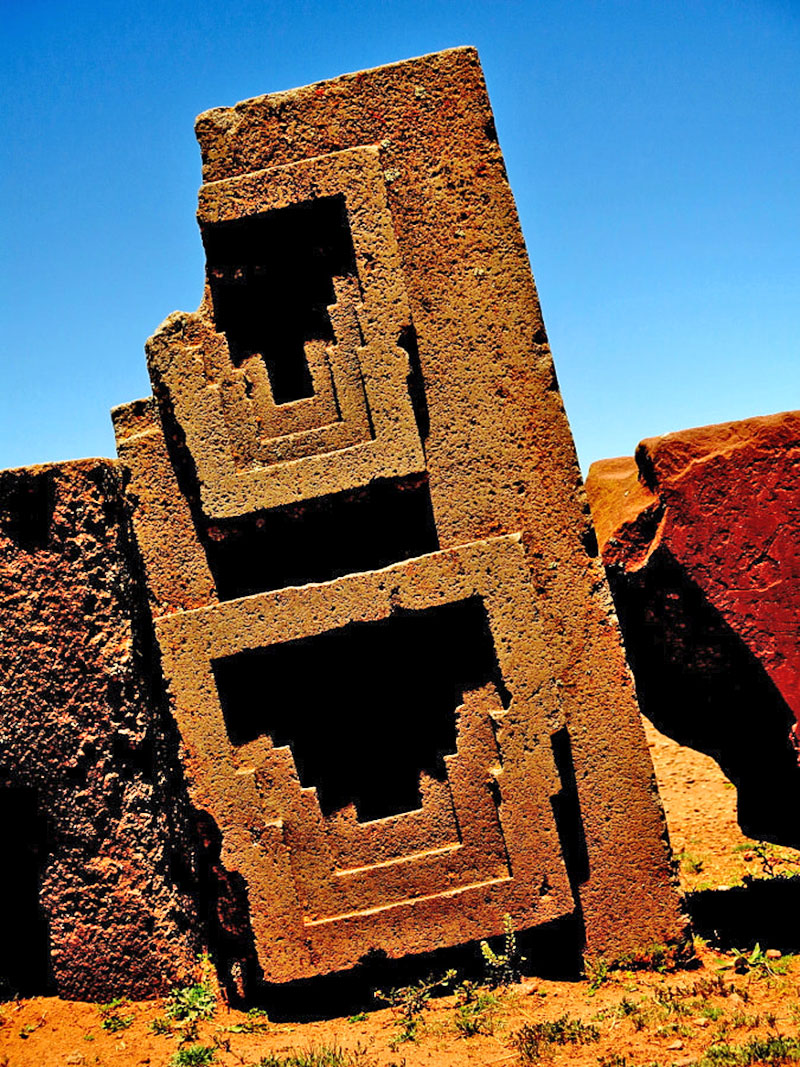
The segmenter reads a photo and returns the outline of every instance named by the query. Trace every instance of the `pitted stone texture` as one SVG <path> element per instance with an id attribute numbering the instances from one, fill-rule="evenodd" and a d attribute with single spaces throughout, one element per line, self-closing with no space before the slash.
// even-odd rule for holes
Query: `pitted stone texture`
<path id="1" fill-rule="evenodd" d="M 259 954 L 268 981 L 294 979 L 346 968 L 366 953 L 379 951 L 395 957 L 502 932 L 502 915 L 510 914 L 518 930 L 569 915 L 574 907 L 549 801 L 560 789 L 549 741 L 560 716 L 554 700 L 540 695 L 546 669 L 525 641 L 537 628 L 529 577 L 518 537 L 467 545 L 378 571 L 315 586 L 255 596 L 221 606 L 168 616 L 157 624 L 178 725 L 187 746 L 197 802 L 214 816 L 224 838 L 222 861 L 245 877 Z M 263 674 L 264 704 L 251 702 L 250 717 L 264 716 L 237 745 L 230 741 L 236 727 L 224 716 L 213 665 L 250 649 L 260 649 L 400 616 L 413 623 L 414 613 L 478 599 L 484 612 L 508 707 L 492 682 L 452 695 L 458 738 L 442 781 L 422 772 L 419 809 L 361 822 L 352 802 L 324 818 L 315 787 L 301 785 L 294 746 L 277 745 L 270 735 L 269 702 L 278 699 L 267 664 Z M 380 724 L 381 741 L 361 753 L 367 761 L 396 760 L 390 740 L 408 727 L 405 717 Z M 342 729 L 346 729 L 347 699 L 342 708 L 331 698 Z M 353 690 L 358 686 L 359 662 L 351 663 Z M 374 715 L 381 716 L 380 692 L 375 694 Z M 414 664 L 397 662 L 398 672 L 412 671 Z M 388 676 L 386 688 L 399 684 Z"/>
<path id="2" fill-rule="evenodd" d="M 33 944 L 20 913 L 4 911 L 3 952 L 12 952 L 11 973 L 2 975 L 14 988 L 19 963 L 39 952 L 38 964 L 20 979 L 38 993 L 49 982 L 63 996 L 82 999 L 153 995 L 190 972 L 199 943 L 194 903 L 172 877 L 171 864 L 181 842 L 170 840 L 165 799 L 153 761 L 151 716 L 136 633 L 137 603 L 130 573 L 131 557 L 119 467 L 108 460 L 84 461 L 0 472 L 0 800 L 14 799 L 13 820 L 29 820 L 18 832 L 25 840 L 21 856 L 4 855 L 6 885 L 24 876 L 14 864 L 36 846 L 38 872 L 26 867 L 29 899 L 20 903 L 28 910 L 38 887 L 44 921 L 41 944 Z M 2 840 L 7 843 L 12 832 L 6 825 Z"/>
<path id="3" fill-rule="evenodd" d="M 160 525 L 168 509 L 139 509 L 134 528 L 155 581 L 154 610 L 177 723 L 191 741 L 192 797 L 219 820 L 224 860 L 263 901 L 251 911 L 263 974 L 285 980 L 357 964 L 357 930 L 392 954 L 460 943 L 499 930 L 505 909 L 527 929 L 574 909 L 585 923 L 589 953 L 618 957 L 680 938 L 684 931 L 652 769 L 593 536 L 533 281 L 476 53 L 462 48 L 209 112 L 197 121 L 205 167 L 200 209 L 209 283 L 198 314 L 172 316 L 149 345 L 149 358 L 172 474 L 139 451 L 133 474 L 155 499 L 169 502 L 175 478 L 188 502 L 190 518 L 177 542 Z M 504 594 L 515 607 L 493 639 L 501 672 L 492 684 L 518 733 L 536 728 L 535 758 L 503 734 L 492 776 L 504 797 L 499 810 L 482 797 L 478 850 L 452 849 L 453 819 L 471 826 L 457 783 L 468 765 L 482 790 L 500 707 L 480 679 L 470 688 L 437 768 L 418 766 L 421 808 L 358 821 L 372 801 L 341 795 L 342 786 L 288 760 L 289 726 L 276 727 L 275 756 L 262 735 L 221 733 L 220 670 L 234 686 L 237 649 L 270 659 L 278 645 L 308 642 L 309 663 L 340 630 L 384 625 L 384 576 L 395 573 L 402 589 L 418 571 L 431 604 L 457 605 L 468 578 L 490 600 L 501 595 L 491 573 L 506 573 L 508 552 L 515 562 Z M 311 252 L 316 289 L 303 322 L 303 360 L 279 367 L 268 342 L 273 330 L 287 336 L 272 290 L 281 292 L 270 241 L 295 227 Z M 208 606 L 182 615 L 185 583 L 168 584 L 193 536 L 217 584 Z M 520 845 L 504 820 L 517 802 L 510 783 L 524 780 L 531 799 Z M 370 438 L 339 440 L 344 424 L 363 434 L 352 371 L 358 365 Z M 317 700 L 320 727 L 353 715 L 346 697 L 331 707 L 323 691 Z M 482 577 L 450 565 L 463 553 L 484 553 Z M 565 899 L 558 849 L 570 857 L 571 900 Z M 284 806 L 270 822 L 259 805 L 277 792 Z M 250 700 L 269 708 L 270 688 L 252 683 Z M 206 737 L 193 717 L 194 700 L 216 732 Z M 298 552 L 290 534 L 305 525 L 315 532 Z M 341 394 L 354 416 L 329 421 Z M 270 855 L 272 881 L 256 868 L 256 856 Z M 377 854 L 388 864 L 360 878 L 348 873 L 373 866 Z M 548 811 L 551 801 L 561 815 L 556 843 Z M 511 682 L 520 676 L 531 689 L 523 702 Z M 326 214 L 314 252 L 314 212 Z M 276 926 L 287 933 L 279 948 L 267 943 Z M 264 562 L 286 556 L 292 566 L 265 569 Z M 402 662 L 387 665 L 387 676 L 408 674 Z M 294 315 L 299 299 L 288 287 L 284 296 Z M 503 875 L 499 832 L 510 857 Z M 542 839 L 541 857 L 525 841 Z"/>
<path id="4" fill-rule="evenodd" d="M 215 585 L 203 550 L 197 539 L 191 506 L 181 492 L 170 458 L 155 402 L 152 397 L 115 408 L 112 413 L 119 458 L 131 476 L 126 491 L 132 507 L 132 523 L 147 575 L 147 590 L 152 614 L 156 616 L 175 610 L 186 610 L 217 601 Z"/>
<path id="5" fill-rule="evenodd" d="M 409 356 L 399 343 L 411 324 L 397 245 L 386 203 L 386 190 L 377 148 L 360 148 L 202 187 L 198 217 L 208 247 L 210 283 L 206 301 L 198 315 L 173 315 L 147 344 L 148 363 L 156 392 L 167 397 L 196 467 L 202 508 L 209 518 L 228 518 L 364 486 L 374 479 L 423 473 L 425 461 L 408 389 Z M 334 337 L 331 344 L 311 337 L 303 346 L 314 390 L 311 396 L 277 404 L 264 361 L 270 358 L 269 322 L 262 324 L 264 352 L 248 351 L 237 368 L 227 338 L 214 330 L 214 316 L 221 320 L 226 282 L 236 298 L 246 286 L 257 286 L 270 265 L 248 262 L 253 256 L 278 260 L 290 251 L 287 247 L 244 249 L 245 265 L 211 262 L 217 233 L 238 227 L 251 218 L 338 197 L 343 203 L 354 255 L 353 264 L 334 267 L 350 273 L 330 277 L 335 300 L 327 309 Z M 280 351 L 275 359 L 289 359 L 291 355 Z"/>
<path id="6" fill-rule="evenodd" d="M 800 561 L 796 546 L 800 515 L 800 487 L 796 478 L 800 449 L 800 413 L 791 412 L 683 431 L 641 442 L 634 458 L 601 461 L 592 466 L 587 483 L 603 555 L 621 619 L 644 711 L 668 731 L 714 755 L 740 787 L 740 818 L 753 835 L 797 842 L 800 833 L 794 813 L 800 794 L 800 773 L 794 770 L 788 739 L 791 720 L 800 718 L 800 656 L 795 643 L 800 606 Z"/>

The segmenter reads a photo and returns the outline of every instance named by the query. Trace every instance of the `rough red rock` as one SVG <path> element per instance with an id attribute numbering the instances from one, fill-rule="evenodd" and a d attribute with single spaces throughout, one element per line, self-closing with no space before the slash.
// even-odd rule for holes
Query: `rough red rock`
<path id="1" fill-rule="evenodd" d="M 4 839 L 0 971 L 5 991 L 36 993 L 51 987 L 65 997 L 95 999 L 153 995 L 189 972 L 200 943 L 200 925 L 190 883 L 179 885 L 173 872 L 184 844 L 164 777 L 168 768 L 159 764 L 154 705 L 143 660 L 141 592 L 134 583 L 135 567 L 119 465 L 108 460 L 87 460 L 0 472 L 0 800 Z"/>
<path id="2" fill-rule="evenodd" d="M 742 825 L 753 834 L 797 843 L 799 835 L 795 810 L 800 791 L 789 739 L 790 728 L 796 738 L 800 713 L 800 657 L 796 637 L 800 615 L 800 554 L 796 548 L 800 523 L 800 412 L 790 412 L 683 431 L 641 442 L 634 458 L 607 460 L 592 464 L 586 486 L 643 710 L 668 731 L 716 756 L 739 785 Z"/>

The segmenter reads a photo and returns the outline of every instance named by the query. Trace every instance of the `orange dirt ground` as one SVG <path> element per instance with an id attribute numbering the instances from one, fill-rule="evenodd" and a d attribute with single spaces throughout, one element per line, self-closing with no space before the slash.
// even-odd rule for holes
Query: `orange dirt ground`
<path id="1" fill-rule="evenodd" d="M 743 961 L 735 971 L 736 953 L 720 951 L 697 939 L 697 965 L 670 973 L 620 970 L 577 981 L 527 980 L 495 992 L 496 1004 L 481 1015 L 483 1032 L 466 1038 L 459 1031 L 458 999 L 453 995 L 430 1000 L 413 1041 L 398 1041 L 402 1026 L 390 1007 L 347 1018 L 285 1023 L 250 1017 L 219 1004 L 212 1019 L 198 1022 L 196 1040 L 183 1042 L 180 1028 L 158 1035 L 150 1025 L 164 1014 L 163 1001 L 128 1003 L 115 1009 L 125 1027 L 109 1033 L 98 1005 L 40 998 L 0 1004 L 0 1067 L 132 1067 L 137 1064 L 165 1067 L 171 1063 L 211 1063 L 227 1067 L 280 1067 L 445 1067 L 543 1062 L 596 1067 L 658 1067 L 786 1061 L 775 1058 L 726 1058 L 720 1047 L 742 1048 L 757 1038 L 798 1037 L 800 1020 L 800 959 L 772 944 L 761 944 L 762 953 L 747 970 Z M 721 902 L 745 877 L 767 878 L 785 888 L 787 876 L 800 872 L 800 851 L 759 846 L 741 835 L 735 820 L 736 791 L 711 760 L 664 737 L 646 726 L 684 891 L 713 891 Z M 596 1041 L 543 1045 L 526 1060 L 514 1047 L 513 1037 L 524 1025 L 556 1020 L 566 1015 L 596 1029 Z M 213 1060 L 191 1051 L 193 1043 L 213 1050 Z M 793 911 L 786 915 L 787 945 L 791 945 Z M 789 1043 L 789 1060 L 800 1057 L 800 1044 Z M 333 1045 L 345 1051 L 342 1057 L 321 1054 Z M 752 939 L 739 947 L 753 949 Z"/>

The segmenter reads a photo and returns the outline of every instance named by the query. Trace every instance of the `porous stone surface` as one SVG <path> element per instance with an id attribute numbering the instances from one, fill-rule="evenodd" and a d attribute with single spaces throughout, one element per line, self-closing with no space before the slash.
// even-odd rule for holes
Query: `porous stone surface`
<path id="1" fill-rule="evenodd" d="M 121 457 L 130 468 L 133 519 L 193 802 L 220 838 L 220 860 L 239 908 L 249 913 L 258 973 L 271 983 L 353 968 L 362 957 L 410 955 L 501 933 L 504 912 L 524 931 L 566 918 L 582 927 L 588 952 L 615 958 L 685 934 L 651 765 L 594 537 L 530 269 L 476 52 L 458 49 L 207 112 L 197 120 L 205 177 L 198 216 L 206 251 L 207 285 L 199 310 L 171 315 L 146 346 L 155 402 L 139 401 L 115 413 Z"/>
<path id="2" fill-rule="evenodd" d="M 185 742 L 195 758 L 196 797 L 214 817 L 223 837 L 223 859 L 247 880 L 257 950 L 277 981 L 347 968 L 365 943 L 395 957 L 484 936 L 489 916 L 509 914 L 519 930 L 567 916 L 574 907 L 550 802 L 560 788 L 548 737 L 559 726 L 556 704 L 535 693 L 540 667 L 527 641 L 538 629 L 520 539 L 514 536 L 479 542 L 312 587 L 261 594 L 198 611 L 168 615 L 157 624 L 165 669 Z M 365 739 L 347 722 L 347 707 L 337 707 L 337 696 L 359 700 L 357 677 L 369 669 L 358 657 L 359 629 L 395 620 L 407 631 L 444 606 L 469 612 L 480 603 L 472 638 L 485 627 L 496 655 L 482 656 L 480 644 L 457 650 L 445 627 L 458 625 L 453 610 L 426 635 L 439 643 L 433 663 L 402 662 L 402 631 L 384 631 L 397 659 L 396 671 L 420 673 L 418 690 L 407 695 L 423 701 L 453 652 L 468 655 L 449 709 L 431 705 L 430 713 L 454 712 L 454 736 L 438 774 L 435 759 L 419 773 L 421 802 L 410 811 L 364 820 L 364 792 L 324 813 L 320 804 L 324 771 L 313 776 L 280 740 L 270 699 L 254 703 L 252 687 L 244 687 L 245 707 L 236 708 L 231 694 L 246 651 L 262 652 L 261 684 L 268 685 L 279 669 L 262 654 L 304 640 L 308 669 L 313 670 L 313 638 L 336 637 L 343 656 L 352 647 L 348 686 L 337 692 L 330 676 L 330 712 L 337 711 L 352 750 L 389 776 L 405 754 L 391 736 L 410 727 L 404 721 L 384 722 L 381 731 L 360 723 Z M 374 704 L 374 714 L 403 711 L 388 693 L 402 681 L 391 676 L 365 698 Z M 303 681 L 297 677 L 296 720 L 303 710 Z M 293 748 L 302 742 L 302 724 L 296 721 Z M 310 729 L 326 731 L 325 723 L 312 721 Z M 271 697 L 276 702 L 288 695 L 278 689 Z M 333 740 L 327 758 L 337 758 Z"/>
<path id="3" fill-rule="evenodd" d="M 138 605 L 120 469 L 113 461 L 89 460 L 0 472 L 0 803 L 3 809 L 3 925 L 0 973 L 4 991 L 36 993 L 51 989 L 68 998 L 108 1000 L 115 996 L 151 996 L 188 974 L 200 945 L 198 916 L 189 885 L 176 882 L 174 869 L 183 844 L 180 825 L 169 817 L 173 808 L 154 748 L 152 702 L 145 680 Z"/>
<path id="4" fill-rule="evenodd" d="M 795 813 L 800 794 L 800 779 L 789 736 L 797 740 L 800 711 L 800 657 L 795 639 L 800 608 L 800 558 L 797 553 L 800 495 L 796 469 L 800 455 L 800 412 L 789 412 L 683 431 L 642 441 L 634 457 L 600 461 L 591 466 L 586 487 L 643 710 L 662 730 L 713 755 L 739 787 L 739 818 L 747 834 L 797 845 L 800 833 Z"/>

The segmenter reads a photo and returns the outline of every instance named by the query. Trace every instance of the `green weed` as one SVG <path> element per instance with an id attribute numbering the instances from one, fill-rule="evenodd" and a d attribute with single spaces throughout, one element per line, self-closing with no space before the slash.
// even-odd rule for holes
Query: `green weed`
<path id="1" fill-rule="evenodd" d="M 704 861 L 693 853 L 685 848 L 676 853 L 676 858 L 681 868 L 682 869 L 692 874 L 698 874 L 702 872 L 704 865 Z"/>
<path id="2" fill-rule="evenodd" d="M 165 1007 L 165 1017 L 172 1022 L 189 1022 L 211 1018 L 216 1010 L 216 997 L 212 989 L 204 983 L 198 983 L 193 985 L 175 989 L 167 999 Z"/>
<path id="3" fill-rule="evenodd" d="M 463 981 L 456 990 L 457 1002 L 455 1009 L 455 1026 L 460 1035 L 466 1038 L 479 1034 L 492 1034 L 494 1029 L 494 1014 L 499 1004 L 499 998 L 486 990 L 482 990 L 472 981 Z"/>
<path id="4" fill-rule="evenodd" d="M 705 1005 L 701 1010 L 701 1015 L 713 1022 L 718 1021 L 724 1014 L 724 1010 L 720 1007 L 712 1005 Z"/>
<path id="5" fill-rule="evenodd" d="M 538 1023 L 526 1024 L 512 1036 L 511 1043 L 518 1052 L 523 1063 L 534 1064 L 549 1046 L 570 1044 L 583 1045 L 598 1041 L 600 1035 L 597 1027 L 585 1024 L 579 1020 L 573 1020 L 566 1014 L 555 1020 Z"/>
<path id="6" fill-rule="evenodd" d="M 444 976 L 420 981 L 413 985 L 401 987 L 384 992 L 376 989 L 374 993 L 375 998 L 389 1004 L 394 1010 L 400 1030 L 392 1043 L 392 1048 L 400 1043 L 416 1041 L 422 1020 L 422 1016 L 434 991 L 448 988 L 458 976 L 456 970 L 449 970 Z"/>
<path id="7" fill-rule="evenodd" d="M 481 941 L 479 946 L 484 965 L 486 983 L 492 988 L 504 987 L 519 981 L 521 964 L 525 961 L 525 957 L 520 955 L 516 940 L 516 935 L 511 915 L 507 913 L 503 916 L 504 936 L 503 952 L 495 952 L 487 941 Z"/>
<path id="8" fill-rule="evenodd" d="M 130 1004 L 125 998 L 115 998 L 109 1003 L 98 1005 L 98 1010 L 101 1016 L 101 1028 L 110 1033 L 115 1033 L 128 1028 L 133 1024 L 134 1015 L 122 1015 L 120 1011 Z"/>
<path id="9" fill-rule="evenodd" d="M 610 967 L 608 961 L 602 957 L 587 960 L 585 964 L 585 974 L 589 983 L 588 991 L 589 995 L 593 995 L 607 979 L 610 971 Z"/>
<path id="10" fill-rule="evenodd" d="M 772 959 L 757 943 L 751 951 L 735 949 L 732 950 L 732 961 L 721 965 L 718 969 L 721 971 L 732 968 L 736 974 L 751 974 L 759 978 L 774 977 L 785 974 L 788 961 L 782 958 Z"/>
<path id="11" fill-rule="evenodd" d="M 224 1028 L 227 1033 L 264 1033 L 268 1028 L 269 1022 L 266 1011 L 256 1008 L 252 1008 L 246 1013 L 246 1017 L 244 1021 L 239 1023 L 233 1024 Z"/>
<path id="12" fill-rule="evenodd" d="M 711 1045 L 700 1059 L 694 1062 L 690 1067 L 750 1067 L 757 1064 L 770 1066 L 782 1064 L 795 1063 L 800 1060 L 800 1042 L 797 1038 L 780 1035 L 772 1035 L 765 1038 L 754 1038 L 743 1045 L 735 1046 L 722 1042 Z"/>
<path id="13" fill-rule="evenodd" d="M 169 1061 L 170 1067 L 202 1067 L 213 1062 L 215 1057 L 214 1048 L 200 1044 L 193 1044 L 184 1048 L 178 1050 Z"/>
<path id="14" fill-rule="evenodd" d="M 755 1029 L 761 1025 L 762 1020 L 760 1014 L 749 1014 L 742 1012 L 737 1012 L 732 1015 L 729 1025 L 731 1029 Z"/>
<path id="15" fill-rule="evenodd" d="M 312 1047 L 306 1050 L 294 1050 L 285 1055 L 271 1054 L 262 1058 L 252 1067 L 377 1067 L 374 1060 L 368 1057 L 365 1049 L 360 1045 L 350 1051 L 339 1046 L 331 1046 Z"/>

